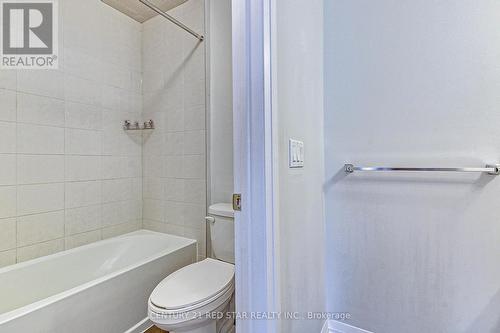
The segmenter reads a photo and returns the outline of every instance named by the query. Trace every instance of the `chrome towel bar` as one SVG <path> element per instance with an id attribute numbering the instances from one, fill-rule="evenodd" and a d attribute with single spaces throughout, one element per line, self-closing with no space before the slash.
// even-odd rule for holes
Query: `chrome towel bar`
<path id="1" fill-rule="evenodd" d="M 349 174 L 358 171 L 372 171 L 376 172 L 387 171 L 395 171 L 418 172 L 469 172 L 486 173 L 490 175 L 500 175 L 500 164 L 491 165 L 487 165 L 481 168 L 477 167 L 446 168 L 413 167 L 366 167 L 356 166 L 352 164 L 345 164 L 344 171 Z"/>

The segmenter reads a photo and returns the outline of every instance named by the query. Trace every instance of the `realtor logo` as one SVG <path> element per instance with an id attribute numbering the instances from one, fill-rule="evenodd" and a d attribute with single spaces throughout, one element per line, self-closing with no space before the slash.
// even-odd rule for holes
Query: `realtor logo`
<path id="1" fill-rule="evenodd" d="M 2 48 L 1 53 L 1 67 L 4 69 L 20 68 L 29 69 L 56 69 L 58 65 L 57 49 L 58 33 L 58 20 L 57 4 L 56 0 L 0 0 L 1 10 L 1 44 Z"/>

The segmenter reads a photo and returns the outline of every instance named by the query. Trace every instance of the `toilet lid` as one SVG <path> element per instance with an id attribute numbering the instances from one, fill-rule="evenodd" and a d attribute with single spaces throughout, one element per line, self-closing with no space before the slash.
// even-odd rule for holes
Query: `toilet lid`
<path id="1" fill-rule="evenodd" d="M 226 217 L 230 218 L 234 218 L 234 212 L 233 207 L 231 203 L 217 203 L 219 204 L 214 204 L 210 206 L 209 205 L 208 212 L 210 215 Z"/>
<path id="2" fill-rule="evenodd" d="M 150 300 L 157 307 L 169 310 L 174 310 L 189 307 L 207 300 L 215 296 L 219 293 L 224 290 L 232 283 L 234 275 L 234 265 L 209 258 L 197 263 L 189 265 L 173 273 L 163 280 L 154 290 L 151 295 Z"/>

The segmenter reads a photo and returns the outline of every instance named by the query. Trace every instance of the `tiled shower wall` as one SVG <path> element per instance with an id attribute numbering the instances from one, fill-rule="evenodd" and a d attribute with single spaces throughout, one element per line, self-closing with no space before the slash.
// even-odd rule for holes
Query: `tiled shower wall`
<path id="1" fill-rule="evenodd" d="M 97 0 L 60 0 L 60 67 L 58 71 L 31 70 L 21 71 L 0 71 L 0 267 L 61 251 L 142 228 L 190 237 L 198 240 L 200 258 L 205 255 L 205 227 L 203 218 L 206 210 L 205 85 L 204 44 L 160 17 L 155 18 L 142 25 Z M 191 0 L 170 12 L 198 31 L 204 32 L 204 0 Z M 138 120 L 155 119 L 157 129 L 143 136 L 136 132 L 124 132 L 121 127 L 123 119 Z"/>
<path id="2" fill-rule="evenodd" d="M 61 13 L 59 46 L 61 63 L 58 71 L 50 70 L 0 71 L 0 267 L 56 252 L 140 228 L 142 224 L 142 190 L 141 135 L 129 135 L 120 128 L 123 119 L 140 120 L 142 107 L 141 80 L 141 43 L 142 25 L 96 0 L 59 0 L 59 8 Z"/>
<path id="3" fill-rule="evenodd" d="M 143 25 L 143 70 L 144 118 L 156 120 L 157 129 L 149 135 L 144 135 L 144 195 L 143 218 L 145 228 L 177 235 L 197 239 L 200 259 L 205 255 L 205 225 L 204 218 L 206 210 L 205 82 L 205 43 L 198 40 L 161 17 L 155 17 Z M 204 0 L 190 0 L 169 12 L 195 30 L 204 33 Z"/>

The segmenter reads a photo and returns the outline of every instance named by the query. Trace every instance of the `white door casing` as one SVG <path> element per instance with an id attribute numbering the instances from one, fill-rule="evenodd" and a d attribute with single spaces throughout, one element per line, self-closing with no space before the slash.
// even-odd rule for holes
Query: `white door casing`
<path id="1" fill-rule="evenodd" d="M 240 193 L 242 197 L 242 210 L 235 213 L 236 279 L 237 333 L 271 333 L 279 331 L 279 320 L 257 320 L 251 316 L 259 313 L 277 313 L 279 309 L 279 281 L 277 272 L 278 252 L 278 245 L 275 204 L 277 197 L 275 191 L 276 167 L 277 163 L 273 163 L 275 147 L 275 135 L 272 108 L 273 101 L 272 76 L 272 29 L 271 20 L 272 0 L 232 0 L 233 38 L 233 106 L 234 132 L 234 178 L 235 193 Z"/>

